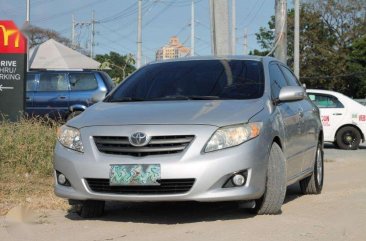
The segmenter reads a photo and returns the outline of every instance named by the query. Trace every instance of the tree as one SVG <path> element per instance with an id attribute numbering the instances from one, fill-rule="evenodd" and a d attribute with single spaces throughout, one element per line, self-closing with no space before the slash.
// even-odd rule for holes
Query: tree
<path id="1" fill-rule="evenodd" d="M 354 83 L 350 83 L 351 79 L 349 76 L 353 76 L 353 71 L 349 64 L 352 60 L 351 50 L 354 43 L 359 39 L 366 34 L 366 12 L 365 14 L 366 2 L 363 0 L 325 0 L 321 1 L 311 0 L 306 0 L 302 6 L 301 10 L 300 33 L 300 68 L 301 80 L 306 83 L 308 87 L 336 90 L 355 97 L 359 96 L 361 92 L 354 93 Z M 257 34 L 257 40 L 263 51 L 254 50 L 254 52 L 264 55 L 269 52 L 274 44 L 274 16 L 272 16 L 267 28 L 260 28 Z M 289 66 L 293 66 L 293 41 L 294 11 L 289 9 L 288 16 L 288 62 Z M 359 51 L 358 48 L 352 51 Z M 352 79 L 355 82 L 360 80 Z"/>
<path id="2" fill-rule="evenodd" d="M 62 36 L 56 31 L 54 30 L 41 28 L 33 25 L 30 25 L 27 29 L 27 35 L 29 40 L 29 44 L 30 48 L 31 48 L 40 44 L 50 39 L 54 39 L 59 42 L 62 43 L 67 46 L 71 46 L 71 44 L 70 40 Z"/>
<path id="3" fill-rule="evenodd" d="M 114 81 L 114 82 L 118 83 L 122 82 L 125 78 L 133 72 L 134 72 L 136 68 L 134 67 L 135 61 L 135 60 L 132 55 L 133 54 L 121 55 L 115 52 L 110 52 L 109 54 L 99 55 L 96 56 L 96 60 L 102 63 L 102 68 L 110 68 L 110 70 L 107 70 L 108 73 Z"/>
<path id="4" fill-rule="evenodd" d="M 356 84 L 352 84 L 351 87 L 352 92 L 356 94 L 354 95 L 360 98 L 366 98 L 366 35 L 354 42 L 351 47 L 351 52 L 350 54 L 347 69 L 348 67 L 349 72 L 354 73 L 352 74 L 354 75 L 350 76 L 350 81 Z"/>
<path id="5" fill-rule="evenodd" d="M 62 36 L 56 31 L 51 29 L 47 29 L 39 27 L 32 25 L 31 25 L 26 28 L 26 34 L 29 40 L 29 44 L 30 48 L 31 48 L 40 44 L 41 44 L 50 39 L 53 39 L 69 47 L 74 49 L 79 52 L 85 55 L 86 55 L 90 54 L 85 49 L 79 46 L 72 46 L 71 40 Z"/>

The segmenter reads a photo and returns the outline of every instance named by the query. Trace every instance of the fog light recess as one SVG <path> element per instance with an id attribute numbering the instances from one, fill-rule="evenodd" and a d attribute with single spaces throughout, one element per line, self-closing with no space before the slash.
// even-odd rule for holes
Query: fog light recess
<path id="1" fill-rule="evenodd" d="M 56 171 L 57 183 L 64 186 L 71 186 L 70 182 L 68 180 L 65 176 L 65 175 L 60 172 Z"/>
<path id="2" fill-rule="evenodd" d="M 223 188 L 227 188 L 238 187 L 244 186 L 247 180 L 247 170 L 243 171 L 242 171 L 234 173 L 228 179 L 223 186 Z"/>
<path id="3" fill-rule="evenodd" d="M 242 186 L 245 182 L 245 178 L 244 176 L 240 174 L 235 174 L 237 175 L 234 175 L 232 179 L 233 183 L 237 186 Z"/>

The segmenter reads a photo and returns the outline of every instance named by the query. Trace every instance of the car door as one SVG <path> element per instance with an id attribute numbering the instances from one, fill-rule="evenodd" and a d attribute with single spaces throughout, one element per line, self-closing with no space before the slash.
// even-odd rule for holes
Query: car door
<path id="1" fill-rule="evenodd" d="M 343 104 L 339 101 L 337 97 L 329 94 L 317 93 L 308 93 L 309 98 L 317 105 L 320 111 L 321 119 L 323 127 L 324 133 L 324 140 L 333 142 L 335 139 L 335 135 L 338 128 L 344 124 L 344 120 L 346 117 L 346 110 Z"/>
<path id="2" fill-rule="evenodd" d="M 26 112 L 29 116 L 33 116 L 34 109 L 33 102 L 34 96 L 36 89 L 37 84 L 36 80 L 37 74 L 35 73 L 27 73 L 26 84 Z"/>
<path id="3" fill-rule="evenodd" d="M 302 163 L 302 158 L 301 153 L 302 149 L 300 137 L 301 135 L 301 131 L 299 109 L 300 107 L 297 101 L 290 101 L 288 102 L 279 102 L 276 107 L 279 111 L 281 113 L 284 130 L 285 139 L 283 140 L 284 144 L 284 153 L 286 158 L 287 164 L 287 176 L 289 181 L 297 177 L 295 176 L 301 171 Z M 272 62 L 269 67 L 270 78 L 271 84 L 272 99 L 276 100 L 279 96 L 280 89 L 288 85 L 284 76 L 277 63 L 276 62 Z"/>
<path id="4" fill-rule="evenodd" d="M 318 128 L 319 124 L 317 120 L 318 109 L 314 105 L 309 98 L 305 98 L 297 102 L 299 104 L 300 126 L 301 130 L 301 134 L 299 137 L 300 142 L 303 161 L 301 170 L 304 172 L 308 170 L 312 170 L 315 158 L 317 148 L 318 140 Z M 290 86 L 301 86 L 300 82 L 297 79 L 290 69 L 286 66 L 280 65 L 282 71 L 286 78 L 287 82 Z"/>
<path id="5" fill-rule="evenodd" d="M 69 111 L 68 105 L 69 99 L 69 86 L 68 82 L 64 73 L 54 72 L 41 72 L 39 76 L 37 91 L 34 95 L 33 103 L 34 109 L 37 115 L 46 116 L 56 119 L 65 117 Z"/>

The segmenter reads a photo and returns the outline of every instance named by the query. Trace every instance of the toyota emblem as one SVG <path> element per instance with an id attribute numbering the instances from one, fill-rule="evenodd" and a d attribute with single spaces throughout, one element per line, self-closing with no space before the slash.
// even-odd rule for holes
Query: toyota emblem
<path id="1" fill-rule="evenodd" d="M 151 138 L 144 133 L 140 132 L 135 132 L 137 133 L 133 133 L 129 138 L 129 141 L 131 145 L 139 147 L 144 146 L 148 144 Z"/>

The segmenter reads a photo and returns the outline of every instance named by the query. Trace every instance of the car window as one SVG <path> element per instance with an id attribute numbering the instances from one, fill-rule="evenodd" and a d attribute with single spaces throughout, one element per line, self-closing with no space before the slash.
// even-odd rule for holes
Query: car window
<path id="1" fill-rule="evenodd" d="M 144 67 L 126 79 L 114 92 L 109 99 L 111 101 L 120 99 L 126 97 L 140 98 L 146 100 L 153 100 L 165 98 L 188 96 L 202 97 L 205 96 L 214 96 L 218 99 L 252 99 L 262 97 L 264 90 L 264 83 L 262 63 L 258 61 L 228 60 L 197 60 L 193 61 L 181 61 L 151 64 Z"/>
<path id="2" fill-rule="evenodd" d="M 272 98 L 275 99 L 279 98 L 279 93 L 282 87 L 287 86 L 287 83 L 283 74 L 280 70 L 277 64 L 270 64 L 269 69 L 271 85 L 271 90 Z"/>
<path id="3" fill-rule="evenodd" d="M 40 76 L 38 91 L 67 91 L 68 89 L 68 83 L 66 79 L 65 80 L 65 75 L 60 73 L 41 73 Z"/>
<path id="4" fill-rule="evenodd" d="M 286 79 L 289 86 L 301 86 L 299 82 L 292 72 L 286 67 L 285 67 L 281 65 L 280 67 L 283 72 L 283 75 L 284 73 Z"/>
<path id="5" fill-rule="evenodd" d="M 308 95 L 309 97 L 314 103 L 316 105 L 320 108 L 344 108 L 343 104 L 335 97 L 330 95 L 326 95 L 310 93 Z"/>
<path id="6" fill-rule="evenodd" d="M 70 73 L 69 75 L 70 85 L 71 91 L 81 91 L 94 90 L 98 88 L 98 83 L 94 73 Z"/>
<path id="7" fill-rule="evenodd" d="M 36 82 L 35 79 L 36 75 L 34 74 L 27 74 L 26 87 L 26 91 L 35 91 L 36 86 Z"/>

